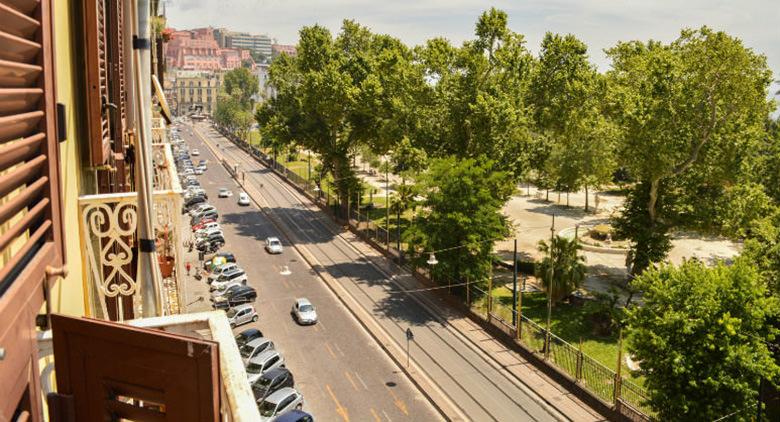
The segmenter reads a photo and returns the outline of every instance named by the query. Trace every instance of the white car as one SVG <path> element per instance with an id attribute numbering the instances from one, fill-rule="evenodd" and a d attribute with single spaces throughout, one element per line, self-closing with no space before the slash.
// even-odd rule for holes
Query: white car
<path id="1" fill-rule="evenodd" d="M 220 188 L 219 190 L 218 197 L 221 198 L 227 198 L 233 195 L 232 194 L 232 193 L 229 189 L 225 188 Z"/>
<path id="2" fill-rule="evenodd" d="M 257 313 L 253 305 L 249 304 L 243 304 L 230 309 L 226 313 L 226 315 L 230 324 L 232 328 L 251 322 L 256 322 L 259 318 Z"/>
<path id="3" fill-rule="evenodd" d="M 190 216 L 198 216 L 212 211 L 216 211 L 216 208 L 212 205 L 207 205 L 190 211 Z"/>
<path id="4" fill-rule="evenodd" d="M 211 283 L 218 279 L 222 274 L 230 272 L 236 269 L 241 269 L 236 263 L 226 263 L 214 269 L 207 279 L 207 283 Z"/>
<path id="5" fill-rule="evenodd" d="M 251 205 L 250 204 L 250 200 L 248 194 L 244 192 L 240 192 L 239 195 L 238 201 L 238 205 L 245 206 Z"/>
<path id="6" fill-rule="evenodd" d="M 208 231 L 217 228 L 215 229 L 220 229 L 221 225 L 217 222 L 211 222 L 206 224 L 201 228 L 195 231 L 196 235 L 207 232 Z"/>
<path id="7" fill-rule="evenodd" d="M 195 156 L 199 156 L 200 154 L 199 150 L 197 149 L 192 149 L 191 154 L 191 155 Z"/>
<path id="8" fill-rule="evenodd" d="M 312 325 L 317 323 L 317 314 L 315 308 L 307 298 L 298 298 L 295 302 L 292 308 L 291 313 L 298 324 L 305 325 Z"/>
<path id="9" fill-rule="evenodd" d="M 220 235 L 224 240 L 224 234 L 221 229 L 222 228 L 217 228 L 215 229 L 207 230 L 207 231 L 200 233 L 196 233 L 195 236 L 195 241 L 197 242 L 201 240 L 202 239 L 208 238 L 214 235 Z"/>
<path id="10" fill-rule="evenodd" d="M 204 172 L 201 167 L 196 167 L 194 170 L 194 174 L 197 175 L 202 175 Z"/>
<path id="11" fill-rule="evenodd" d="M 265 248 L 268 253 L 273 254 L 281 254 L 283 251 L 283 247 L 281 241 L 276 237 L 267 237 Z"/>

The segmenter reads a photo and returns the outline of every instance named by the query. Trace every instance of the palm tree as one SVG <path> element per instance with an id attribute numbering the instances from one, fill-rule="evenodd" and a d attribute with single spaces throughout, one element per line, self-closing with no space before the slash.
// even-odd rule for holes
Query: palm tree
<path id="1" fill-rule="evenodd" d="M 540 241 L 538 250 L 547 256 L 536 266 L 536 276 L 540 278 L 545 289 L 549 289 L 550 282 L 551 252 L 554 258 L 554 281 L 551 293 L 553 304 L 566 297 L 581 286 L 585 278 L 585 257 L 577 255 L 581 247 L 577 240 L 557 236 L 552 239 L 552 249 L 546 241 Z"/>

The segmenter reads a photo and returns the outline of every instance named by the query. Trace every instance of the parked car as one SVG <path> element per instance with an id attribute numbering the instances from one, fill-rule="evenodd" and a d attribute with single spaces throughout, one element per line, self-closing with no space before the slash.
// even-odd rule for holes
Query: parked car
<path id="1" fill-rule="evenodd" d="M 249 286 L 245 286 L 241 285 L 232 287 L 227 290 L 224 295 L 218 296 L 212 298 L 213 306 L 216 309 L 226 309 L 241 304 L 254 302 L 257 297 L 257 293 L 255 289 Z"/>
<path id="2" fill-rule="evenodd" d="M 251 322 L 256 322 L 259 317 L 253 305 L 249 304 L 243 304 L 231 309 L 227 310 L 226 315 L 232 328 Z"/>
<path id="3" fill-rule="evenodd" d="M 241 269 L 236 263 L 226 263 L 216 268 L 213 269 L 207 279 L 207 283 L 211 283 L 215 281 L 223 274 L 229 273 L 235 269 Z"/>
<path id="4" fill-rule="evenodd" d="M 201 243 L 208 242 L 220 241 L 224 243 L 224 237 L 222 232 L 220 231 L 216 231 L 208 234 L 204 236 L 198 237 L 196 240 L 196 246 Z"/>
<path id="5" fill-rule="evenodd" d="M 212 271 L 216 268 L 225 263 L 235 263 L 236 261 L 235 257 L 232 253 L 223 251 L 215 254 L 214 256 L 204 262 L 204 268 L 208 271 Z"/>
<path id="6" fill-rule="evenodd" d="M 210 291 L 223 291 L 226 287 L 235 283 L 239 283 L 243 285 L 247 285 L 247 279 L 246 275 L 243 270 L 237 269 L 233 270 L 222 275 L 214 281 L 210 283 Z"/>
<path id="7" fill-rule="evenodd" d="M 312 325 L 317 323 L 317 314 L 315 308 L 307 298 L 297 298 L 292 308 L 291 313 L 298 324 L 305 325 Z"/>
<path id="8" fill-rule="evenodd" d="M 288 369 L 279 367 L 269 370 L 263 374 L 251 385 L 255 399 L 259 405 L 265 398 L 266 398 L 279 389 L 286 387 L 294 387 L 294 379 L 293 375 Z"/>
<path id="9" fill-rule="evenodd" d="M 199 150 L 197 149 L 192 149 L 191 154 L 193 156 L 199 156 L 200 154 Z"/>
<path id="10" fill-rule="evenodd" d="M 218 197 L 221 198 L 227 198 L 233 195 L 232 194 L 232 193 L 229 189 L 225 188 L 220 188 L 219 190 Z"/>
<path id="11" fill-rule="evenodd" d="M 239 349 L 242 358 L 245 365 L 253 358 L 268 350 L 275 350 L 274 342 L 267 338 L 263 337 L 251 341 L 246 344 Z"/>
<path id="12" fill-rule="evenodd" d="M 190 168 L 188 168 L 184 170 L 183 175 L 194 175 L 194 169 Z"/>
<path id="13" fill-rule="evenodd" d="M 217 222 L 213 222 L 203 225 L 201 228 L 194 230 L 195 235 L 200 234 L 201 234 L 213 229 L 221 229 L 221 225 Z"/>
<path id="14" fill-rule="evenodd" d="M 262 421 L 270 421 L 279 416 L 296 409 L 302 409 L 303 405 L 303 397 L 295 388 L 285 387 L 275 392 L 265 399 L 258 407 Z"/>
<path id="15" fill-rule="evenodd" d="M 225 241 L 221 234 L 217 234 L 217 237 L 203 239 L 199 241 L 195 244 L 195 248 L 200 252 L 207 253 L 212 253 L 218 251 L 225 243 Z"/>
<path id="16" fill-rule="evenodd" d="M 194 196 L 184 202 L 184 205 L 185 209 L 190 209 L 196 205 L 198 204 L 205 203 L 206 201 L 205 196 Z"/>
<path id="17" fill-rule="evenodd" d="M 249 196 L 244 192 L 240 192 L 242 193 L 239 193 L 238 201 L 238 205 L 245 206 L 246 206 L 250 205 L 250 201 Z"/>
<path id="18" fill-rule="evenodd" d="M 199 165 L 195 167 L 196 174 L 198 174 L 197 171 L 199 170 L 202 172 L 199 174 L 203 174 L 203 172 L 207 171 L 207 167 L 206 164 L 199 164 Z"/>
<path id="19" fill-rule="evenodd" d="M 274 419 L 274 422 L 314 422 L 314 417 L 310 414 L 302 410 L 296 409 L 286 413 Z"/>
<path id="20" fill-rule="evenodd" d="M 266 251 L 272 254 L 281 254 L 283 251 L 282 242 L 276 237 L 269 237 L 266 239 L 266 243 L 265 247 Z"/>
<path id="21" fill-rule="evenodd" d="M 203 219 L 198 223 L 191 226 L 192 230 L 195 231 L 202 229 L 208 225 L 210 224 L 217 223 L 216 219 L 212 218 L 213 219 Z"/>
<path id="22" fill-rule="evenodd" d="M 257 338 L 263 337 L 263 333 L 259 329 L 253 328 L 248 328 L 239 333 L 235 338 L 236 343 L 239 348 L 251 341 Z"/>
<path id="23" fill-rule="evenodd" d="M 210 211 L 212 211 L 217 212 L 216 208 L 212 205 L 208 204 L 205 205 L 197 208 L 193 208 L 189 211 L 191 216 L 199 216 L 204 214 Z"/>
<path id="24" fill-rule="evenodd" d="M 216 209 L 207 202 L 200 202 L 188 207 L 188 213 L 192 216 L 193 216 L 198 212 L 208 207 L 210 207 L 214 209 Z"/>
<path id="25" fill-rule="evenodd" d="M 208 212 L 201 215 L 196 216 L 192 217 L 190 222 L 191 226 L 195 225 L 203 221 L 208 219 L 213 221 L 217 219 L 218 219 L 219 215 L 216 211 L 215 209 L 214 211 Z"/>
<path id="26" fill-rule="evenodd" d="M 194 170 L 194 174 L 197 175 L 201 175 L 205 172 L 204 171 L 201 167 L 195 167 Z"/>
<path id="27" fill-rule="evenodd" d="M 279 367 L 284 367 L 284 359 L 280 353 L 276 350 L 266 350 L 248 361 L 246 365 L 246 371 L 250 385 L 254 383 L 262 374 L 272 369 Z"/>

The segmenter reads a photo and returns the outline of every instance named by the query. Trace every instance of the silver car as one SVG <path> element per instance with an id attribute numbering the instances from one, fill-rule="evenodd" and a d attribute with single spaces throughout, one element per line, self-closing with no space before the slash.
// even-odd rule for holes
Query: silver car
<path id="1" fill-rule="evenodd" d="M 264 337 L 259 338 L 255 339 L 242 346 L 241 346 L 239 350 L 243 361 L 245 365 L 253 358 L 268 350 L 275 350 L 275 346 L 273 342 L 269 339 Z"/>
<path id="2" fill-rule="evenodd" d="M 269 421 L 294 409 L 302 409 L 303 405 L 303 397 L 296 389 L 289 387 L 285 387 L 275 392 L 265 399 L 258 407 L 262 421 Z"/>
<path id="3" fill-rule="evenodd" d="M 226 313 L 226 315 L 232 328 L 251 322 L 256 322 L 259 317 L 253 305 L 249 304 L 243 304 L 230 309 Z"/>
<path id="4" fill-rule="evenodd" d="M 267 350 L 250 359 L 246 364 L 246 368 L 249 384 L 253 384 L 261 375 L 271 369 L 278 367 L 285 367 L 284 359 L 278 351 L 274 350 Z"/>
<path id="5" fill-rule="evenodd" d="M 229 189 L 225 188 L 220 188 L 218 193 L 218 197 L 221 198 L 227 198 L 231 196 L 232 196 L 232 192 Z"/>
<path id="6" fill-rule="evenodd" d="M 275 254 L 281 254 L 283 251 L 283 247 L 281 241 L 276 237 L 268 237 L 266 240 L 266 244 L 265 248 L 268 253 Z"/>
<path id="7" fill-rule="evenodd" d="M 309 325 L 316 324 L 317 320 L 317 314 L 315 308 L 308 299 L 304 298 L 298 298 L 295 302 L 292 308 L 291 312 L 295 320 L 300 324 L 305 325 Z"/>

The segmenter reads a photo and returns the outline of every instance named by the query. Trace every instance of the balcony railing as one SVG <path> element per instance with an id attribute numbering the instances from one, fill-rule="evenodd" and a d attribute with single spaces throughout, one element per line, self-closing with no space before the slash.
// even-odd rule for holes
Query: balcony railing
<path id="1" fill-rule="evenodd" d="M 219 368 L 221 380 L 221 421 L 252 422 L 260 419 L 254 396 L 249 384 L 242 360 L 227 318 L 222 311 L 206 312 L 149 318 L 127 321 L 128 325 L 145 328 L 152 328 L 171 333 L 219 343 Z M 38 349 L 41 362 L 41 383 L 43 396 L 54 391 L 55 361 L 53 357 L 53 348 L 51 331 L 39 332 Z"/>
<path id="2" fill-rule="evenodd" d="M 84 267 L 84 287 L 91 316 L 114 320 L 128 319 L 141 314 L 140 287 L 136 280 L 138 245 L 136 237 L 138 217 L 137 210 L 137 192 L 88 195 L 79 197 L 79 221 L 82 250 L 82 260 Z M 182 191 L 169 143 L 155 143 L 153 147 L 153 186 L 154 222 L 159 260 L 163 281 L 159 287 L 164 315 L 181 313 L 183 299 L 181 293 L 181 278 L 184 273 L 180 211 L 182 207 Z"/>

